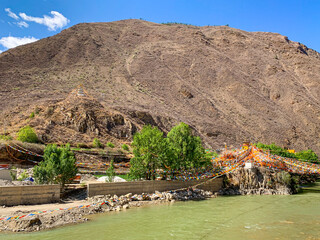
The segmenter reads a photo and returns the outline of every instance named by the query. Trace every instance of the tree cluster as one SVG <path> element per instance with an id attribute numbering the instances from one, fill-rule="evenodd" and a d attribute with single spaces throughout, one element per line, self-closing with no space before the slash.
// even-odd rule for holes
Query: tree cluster
<path id="1" fill-rule="evenodd" d="M 62 147 L 58 147 L 54 144 L 52 145 L 47 145 L 44 151 L 43 161 L 39 163 L 39 165 L 34 167 L 34 176 L 37 183 L 42 184 L 61 184 L 63 189 L 65 184 L 71 182 L 77 173 L 76 160 L 73 153 L 70 149 L 70 146 L 68 145 Z"/>
<path id="2" fill-rule="evenodd" d="M 139 179 L 144 178 L 149 180 L 151 179 L 155 179 L 156 175 L 156 170 L 183 171 L 190 170 L 196 168 L 205 167 L 210 164 L 210 159 L 206 154 L 199 137 L 193 135 L 190 127 L 184 123 L 180 123 L 180 124 L 172 128 L 165 138 L 162 131 L 156 127 L 144 126 L 142 130 L 134 135 L 133 142 L 133 151 L 134 157 L 130 162 L 130 176 L 135 179 Z"/>

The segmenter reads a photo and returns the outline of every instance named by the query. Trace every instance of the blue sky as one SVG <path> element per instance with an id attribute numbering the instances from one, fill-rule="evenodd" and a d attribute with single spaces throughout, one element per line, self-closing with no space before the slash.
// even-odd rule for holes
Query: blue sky
<path id="1" fill-rule="evenodd" d="M 81 22 L 106 22 L 132 18 L 141 19 L 158 23 L 167 22 L 179 22 L 192 24 L 200 26 L 207 25 L 226 25 L 248 31 L 257 31 L 276 32 L 286 36 L 291 40 L 300 42 L 320 52 L 320 0 L 269 0 L 229 0 L 210 0 L 163 0 L 159 1 L 141 0 L 126 1 L 122 0 L 105 1 L 100 0 L 0 0 L 0 51 L 19 45 L 56 34 L 64 29 Z"/>

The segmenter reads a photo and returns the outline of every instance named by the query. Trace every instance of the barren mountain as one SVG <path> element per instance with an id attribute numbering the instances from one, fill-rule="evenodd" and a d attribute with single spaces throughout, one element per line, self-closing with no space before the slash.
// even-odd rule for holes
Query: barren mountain
<path id="1" fill-rule="evenodd" d="M 2 127 L 0 133 L 6 128 L 12 133 L 21 125 L 31 123 L 41 135 L 52 122 L 51 116 L 56 118 L 61 129 L 54 133 L 61 136 L 54 140 L 68 140 L 70 132 L 61 130 L 63 126 L 83 135 L 83 139 L 91 139 L 95 136 L 130 139 L 132 133 L 146 123 L 157 125 L 166 132 L 175 124 L 182 121 L 192 126 L 208 147 L 217 148 L 226 145 L 235 145 L 247 140 L 269 143 L 274 142 L 283 146 L 299 150 L 311 148 L 320 154 L 319 136 L 320 120 L 320 54 L 302 44 L 290 41 L 287 37 L 275 33 L 257 32 L 247 32 L 225 26 L 203 27 L 158 24 L 139 20 L 126 20 L 108 23 L 85 23 L 76 25 L 54 36 L 12 49 L 0 54 L 0 106 Z M 98 112 L 104 111 L 94 129 L 77 127 L 77 123 L 72 125 L 72 117 L 68 120 L 60 115 L 66 111 L 76 112 L 78 108 L 89 117 L 89 111 Z M 81 108 L 78 102 L 66 102 L 69 93 L 81 83 L 95 100 L 95 108 L 85 103 L 86 108 Z M 107 128 L 107 120 L 116 115 L 121 118 L 120 131 L 114 131 Z M 37 108 L 41 109 L 39 115 L 30 120 L 28 116 Z M 52 105 L 56 111 L 51 115 L 45 115 L 47 107 Z M 42 140 L 50 142 L 50 134 Z"/>

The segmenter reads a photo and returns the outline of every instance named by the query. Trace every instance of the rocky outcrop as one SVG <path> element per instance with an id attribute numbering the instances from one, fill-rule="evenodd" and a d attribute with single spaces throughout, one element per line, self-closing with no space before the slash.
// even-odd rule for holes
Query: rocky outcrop
<path id="1" fill-rule="evenodd" d="M 223 195 L 283 195 L 287 195 L 292 194 L 297 192 L 299 180 L 298 177 L 294 176 L 287 172 L 282 171 L 278 172 L 273 172 L 267 169 L 263 168 L 258 168 L 246 169 L 242 168 L 235 171 L 224 176 L 224 187 L 219 193 Z"/>

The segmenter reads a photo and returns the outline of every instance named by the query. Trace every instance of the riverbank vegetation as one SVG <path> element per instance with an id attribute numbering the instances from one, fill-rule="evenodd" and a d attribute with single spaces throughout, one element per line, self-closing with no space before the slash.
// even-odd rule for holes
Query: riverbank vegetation
<path id="1" fill-rule="evenodd" d="M 44 151 L 43 161 L 41 161 L 38 165 L 34 167 L 34 177 L 36 182 L 40 184 L 61 184 L 63 189 L 66 183 L 70 183 L 77 173 L 77 168 L 75 163 L 76 161 L 74 155 L 74 153 L 70 150 L 70 146 L 68 145 L 61 147 L 57 147 L 57 145 L 53 145 L 49 144 L 51 145 L 47 145 Z"/>
<path id="2" fill-rule="evenodd" d="M 210 157 L 206 154 L 199 137 L 193 135 L 190 127 L 184 123 L 180 123 L 180 124 L 172 128 L 166 137 L 163 136 L 163 132 L 156 127 L 144 126 L 142 130 L 134 135 L 133 142 L 133 150 L 134 158 L 131 159 L 130 164 L 130 176 L 134 179 L 139 179 L 144 178 L 148 180 L 156 178 L 156 170 L 162 169 L 163 170 L 177 171 L 186 170 L 203 167 L 206 167 L 210 165 Z"/>
<path id="3" fill-rule="evenodd" d="M 303 150 L 299 152 L 296 152 L 285 149 L 278 146 L 273 143 L 269 145 L 258 142 L 255 146 L 263 150 L 271 152 L 269 153 L 271 154 L 283 157 L 298 159 L 301 161 L 320 164 L 317 154 L 310 149 L 306 150 Z"/>

